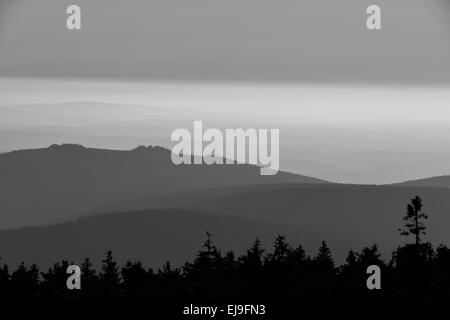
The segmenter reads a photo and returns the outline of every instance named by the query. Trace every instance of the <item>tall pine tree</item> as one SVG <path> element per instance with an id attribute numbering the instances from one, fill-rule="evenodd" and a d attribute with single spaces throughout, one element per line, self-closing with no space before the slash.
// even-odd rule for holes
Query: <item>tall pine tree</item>
<path id="1" fill-rule="evenodd" d="M 406 236 L 413 235 L 415 239 L 416 246 L 420 244 L 422 240 L 421 236 L 426 234 L 426 228 L 424 222 L 429 216 L 422 211 L 423 205 L 421 198 L 418 196 L 410 200 L 412 201 L 407 205 L 407 213 L 403 219 L 405 222 L 404 228 L 400 228 L 401 235 Z"/>

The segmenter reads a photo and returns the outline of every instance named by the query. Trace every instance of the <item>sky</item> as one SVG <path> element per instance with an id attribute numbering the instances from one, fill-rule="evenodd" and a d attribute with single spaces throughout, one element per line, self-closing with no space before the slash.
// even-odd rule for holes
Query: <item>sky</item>
<path id="1" fill-rule="evenodd" d="M 174 146 L 169 140 L 172 131 L 179 128 L 193 129 L 193 120 L 203 120 L 205 128 L 255 128 L 280 129 L 280 169 L 338 182 L 355 183 L 387 183 L 448 174 L 450 159 L 450 110 L 448 106 L 450 91 L 444 88 L 393 87 L 317 85 L 286 85 L 262 83 L 212 83 L 104 81 L 38 79 L 0 79 L 0 118 L 0 151 L 8 151 L 26 148 L 46 147 L 54 143 L 80 143 L 89 147 L 117 149 L 131 149 L 139 145 L 162 145 L 169 148 Z"/>
<path id="2" fill-rule="evenodd" d="M 0 151 L 47 146 L 53 143 L 73 142 L 95 147 L 129 149 L 139 144 L 168 144 L 169 133 L 177 128 L 191 126 L 193 120 L 204 120 L 207 126 L 222 128 L 247 127 L 281 128 L 281 169 L 339 182 L 366 183 L 387 183 L 450 173 L 450 112 L 448 106 L 450 99 L 450 0 L 378 0 L 382 13 L 382 30 L 368 31 L 366 27 L 366 8 L 375 1 L 357 0 L 336 1 L 332 0 L 231 0 L 221 1 L 199 0 L 137 0 L 129 1 L 107 0 L 44 0 L 0 0 Z M 82 29 L 77 31 L 66 30 L 66 7 L 75 3 L 82 9 Z"/>
<path id="3" fill-rule="evenodd" d="M 363 0 L 231 0 L 221 1 L 199 0 L 135 0 L 131 1 L 111 0 L 47 0 L 43 1 L 23 0 L 0 0 L 0 75 L 9 76 L 149 79 L 154 80 L 221 80 L 238 81 L 325 82 L 401 84 L 448 84 L 450 79 L 450 41 L 448 35 L 450 24 L 450 7 L 447 0 L 376 0 L 382 11 L 382 31 L 369 31 L 366 27 L 366 8 L 375 1 Z M 65 24 L 67 6 L 76 3 L 82 9 L 82 30 L 68 31 Z"/>

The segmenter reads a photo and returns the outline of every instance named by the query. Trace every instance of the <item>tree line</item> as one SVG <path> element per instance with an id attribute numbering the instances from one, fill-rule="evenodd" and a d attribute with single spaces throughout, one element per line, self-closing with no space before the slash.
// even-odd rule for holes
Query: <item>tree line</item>
<path id="1" fill-rule="evenodd" d="M 276 238 L 271 252 L 266 252 L 257 238 L 244 254 L 237 256 L 231 251 L 224 253 L 215 246 L 211 234 L 207 232 L 204 244 L 192 261 L 179 268 L 173 268 L 168 261 L 162 268 L 155 270 L 144 267 L 140 261 L 129 261 L 122 267 L 115 261 L 111 251 L 107 252 L 100 270 L 96 270 L 87 257 L 81 265 L 81 290 L 69 290 L 66 283 L 68 277 L 67 268 L 72 264 L 67 261 L 57 262 L 44 273 L 35 265 L 27 266 L 22 263 L 13 271 L 0 262 L 0 299 L 60 299 L 64 300 L 129 299 L 174 300 L 217 300 L 238 299 L 253 300 L 308 299 L 446 299 L 450 298 L 450 248 L 442 244 L 435 247 L 422 239 L 426 229 L 424 222 L 428 217 L 422 210 L 422 200 L 417 196 L 408 204 L 404 227 L 400 231 L 402 235 L 415 237 L 413 243 L 400 246 L 394 251 L 387 262 L 382 259 L 377 245 L 363 248 L 360 252 L 350 250 L 343 265 L 336 266 L 332 253 L 326 242 L 322 242 L 316 255 L 308 256 L 301 245 L 291 246 L 281 234 Z M 368 278 L 367 268 L 372 265 L 378 266 L 381 272 L 381 290 L 369 290 L 366 283 Z"/>

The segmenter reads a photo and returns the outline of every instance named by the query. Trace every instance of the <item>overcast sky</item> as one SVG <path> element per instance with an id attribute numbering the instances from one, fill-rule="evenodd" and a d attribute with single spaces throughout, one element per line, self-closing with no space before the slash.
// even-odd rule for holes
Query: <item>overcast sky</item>
<path id="1" fill-rule="evenodd" d="M 291 81 L 306 82 L 362 82 L 422 84 L 450 84 L 450 8 L 448 0 L 302 0 L 131 0 L 69 0 L 0 0 L 0 76 L 137 78 L 144 79 Z M 368 31 L 365 25 L 367 5 L 378 3 L 382 9 L 382 31 Z M 82 8 L 82 31 L 68 31 L 65 25 L 67 6 L 76 3 Z"/>
<path id="2" fill-rule="evenodd" d="M 450 159 L 450 89 L 450 0 L 135 0 L 0 0 L 0 151 L 47 146 L 53 143 L 72 142 L 102 148 L 132 148 L 139 144 L 164 144 L 174 129 L 191 126 L 193 120 L 206 120 L 205 126 L 281 128 L 281 169 L 341 182 L 381 183 L 448 174 Z M 382 7 L 382 31 L 369 31 L 366 27 L 366 7 L 374 2 Z M 76 3 L 82 8 L 82 31 L 66 30 L 66 7 Z"/>

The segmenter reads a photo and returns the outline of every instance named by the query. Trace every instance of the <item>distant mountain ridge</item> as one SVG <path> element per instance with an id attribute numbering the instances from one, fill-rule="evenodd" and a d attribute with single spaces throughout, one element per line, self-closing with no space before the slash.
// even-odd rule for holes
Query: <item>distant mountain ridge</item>
<path id="1" fill-rule="evenodd" d="M 171 151 L 161 147 L 139 147 L 129 151 L 123 151 L 87 148 L 80 145 L 66 144 L 50 146 L 44 149 L 30 149 L 0 154 L 0 229 L 15 227 L 61 222 L 75 216 L 128 209 L 120 203 L 133 203 L 134 199 L 146 198 L 150 202 L 156 198 L 198 189 L 208 189 L 216 187 L 276 183 L 326 183 L 325 181 L 309 177 L 282 172 L 272 176 L 260 176 L 259 167 L 250 165 L 174 165 L 171 160 Z"/>
<path id="2" fill-rule="evenodd" d="M 442 176 L 431 177 L 427 178 L 408 181 L 394 184 L 396 186 L 418 187 L 423 187 L 444 188 L 450 188 L 450 175 L 446 175 Z"/>
<path id="3" fill-rule="evenodd" d="M 98 259 L 109 244 L 118 248 L 120 257 L 125 258 L 125 249 L 138 255 L 142 254 L 153 264 L 168 260 L 186 261 L 189 257 L 171 247 L 173 256 L 164 256 L 154 247 L 137 246 L 139 250 L 128 247 L 141 241 L 159 244 L 167 240 L 167 246 L 179 246 L 191 253 L 194 247 L 192 239 L 196 238 L 195 249 L 206 231 L 218 233 L 219 242 L 226 245 L 234 243 L 241 249 L 248 244 L 250 237 L 259 236 L 268 239 L 276 233 L 283 233 L 301 241 L 307 249 L 314 250 L 323 239 L 330 243 L 337 261 L 341 261 L 350 248 L 358 249 L 376 242 L 385 254 L 406 239 L 399 236 L 397 229 L 401 226 L 407 202 L 417 194 L 423 199 L 425 212 L 429 215 L 426 241 L 450 243 L 448 231 L 450 224 L 450 188 L 394 185 L 385 186 L 335 184 L 308 177 L 281 172 L 274 176 L 261 176 L 257 166 L 245 165 L 174 165 L 170 159 L 171 151 L 160 147 L 141 147 L 128 151 L 120 151 L 86 148 L 79 145 L 53 145 L 49 148 L 17 151 L 0 155 L 0 229 L 28 226 L 39 226 L 76 220 L 80 216 L 97 215 L 70 223 L 0 232 L 0 255 L 17 262 L 20 257 L 33 258 L 44 262 L 47 254 L 62 258 L 67 252 L 74 259 L 92 252 L 92 258 Z M 61 250 L 58 241 L 69 242 L 68 248 L 76 254 Z M 98 215 L 103 212 L 124 212 L 119 215 Z M 146 249 L 155 251 L 147 256 Z M 153 238 L 145 233 L 156 233 Z M 90 244 L 84 239 L 89 234 Z M 100 241 L 102 246 L 91 243 Z M 90 252 L 90 245 L 97 250 Z M 149 214 L 136 213 L 143 210 Z M 191 244 L 183 247 L 184 241 Z M 134 234 L 139 230 L 140 237 Z"/>
<path id="4" fill-rule="evenodd" d="M 23 261 L 29 264 L 34 263 L 45 269 L 53 263 L 63 259 L 80 264 L 85 257 L 89 257 L 98 267 L 107 250 L 112 250 L 115 258 L 124 263 L 128 260 L 140 260 L 147 266 L 156 269 L 168 261 L 177 266 L 193 259 L 205 240 L 206 230 L 212 234 L 214 243 L 224 252 L 231 250 L 242 254 L 258 236 L 264 246 L 271 249 L 273 241 L 278 234 L 284 234 L 294 243 L 307 238 L 305 233 L 296 228 L 282 226 L 235 217 L 223 217 L 190 210 L 166 209 L 168 210 L 149 210 L 95 215 L 64 223 L 40 227 L 28 227 L 12 230 L 0 231 L 0 255 L 2 262 L 11 265 L 17 265 Z"/>
<path id="5" fill-rule="evenodd" d="M 268 184 L 266 185 L 227 187 L 217 188 L 200 192 L 192 191 L 178 196 L 170 201 L 166 199 L 159 204 L 153 202 L 153 206 L 164 208 L 168 206 L 200 211 L 218 215 L 231 216 L 300 228 L 308 231 L 309 241 L 317 243 L 324 239 L 333 246 L 333 251 L 342 259 L 349 247 L 356 249 L 377 242 L 382 252 L 388 253 L 398 245 L 411 239 L 400 236 L 397 228 L 402 227 L 407 203 L 417 195 L 421 197 L 424 205 L 423 210 L 430 216 L 426 222 L 427 230 L 426 240 L 436 244 L 443 243 L 450 243 L 450 189 L 446 188 L 333 184 Z M 140 203 L 135 200 L 135 206 Z"/>

